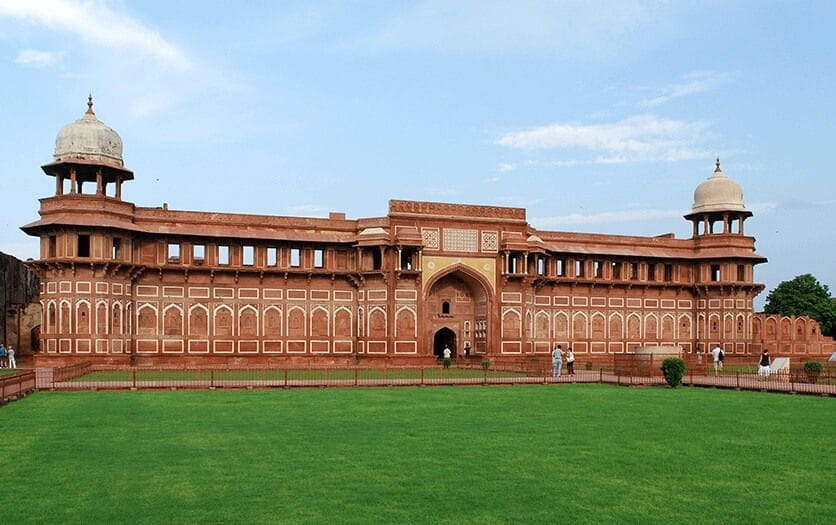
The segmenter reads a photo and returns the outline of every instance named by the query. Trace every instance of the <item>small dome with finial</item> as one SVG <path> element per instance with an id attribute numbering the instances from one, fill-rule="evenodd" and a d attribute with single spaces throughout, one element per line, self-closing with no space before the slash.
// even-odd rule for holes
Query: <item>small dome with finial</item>
<path id="1" fill-rule="evenodd" d="M 726 176 L 721 169 L 719 157 L 717 158 L 713 174 L 696 188 L 694 195 L 694 200 L 691 213 L 699 213 L 729 211 L 748 212 L 744 205 L 742 187 L 735 181 Z"/>
<path id="2" fill-rule="evenodd" d="M 124 165 L 122 156 L 123 150 L 122 141 L 118 133 L 104 124 L 97 118 L 93 109 L 92 95 L 89 95 L 87 104 L 88 108 L 81 119 L 66 125 L 60 130 L 57 136 L 54 157 L 56 162 L 81 162 L 89 164 L 102 164 L 123 169 Z"/>

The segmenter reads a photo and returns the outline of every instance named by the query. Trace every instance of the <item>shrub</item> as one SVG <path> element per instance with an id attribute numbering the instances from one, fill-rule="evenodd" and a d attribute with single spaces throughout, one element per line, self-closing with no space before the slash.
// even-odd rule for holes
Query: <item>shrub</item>
<path id="1" fill-rule="evenodd" d="M 816 383 L 824 367 L 820 362 L 814 360 L 810 360 L 804 363 L 804 370 L 807 377 L 808 382 L 812 383 Z"/>
<path id="2" fill-rule="evenodd" d="M 810 360 L 804 363 L 804 370 L 807 372 L 820 372 L 824 369 L 823 364 L 814 360 Z"/>
<path id="3" fill-rule="evenodd" d="M 448 357 L 443 359 L 443 367 L 445 368 L 449 368 L 451 364 L 452 360 L 452 359 Z"/>
<path id="4" fill-rule="evenodd" d="M 663 360 L 661 368 L 666 381 L 672 388 L 680 385 L 686 369 L 686 366 L 684 360 L 680 358 L 667 358 Z"/>
<path id="5" fill-rule="evenodd" d="M 490 360 L 486 359 L 483 359 L 480 364 L 484 370 L 488 370 L 490 368 L 491 364 Z"/>

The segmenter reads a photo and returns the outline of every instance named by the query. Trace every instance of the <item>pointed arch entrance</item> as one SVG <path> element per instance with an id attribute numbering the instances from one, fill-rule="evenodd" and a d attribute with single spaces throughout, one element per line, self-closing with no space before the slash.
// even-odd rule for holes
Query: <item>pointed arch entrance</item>
<path id="1" fill-rule="evenodd" d="M 444 348 L 449 348 L 452 356 L 457 354 L 456 341 L 456 335 L 454 331 L 446 327 L 444 327 L 435 332 L 433 340 L 433 355 L 439 358 L 443 357 Z"/>
<path id="2" fill-rule="evenodd" d="M 427 284 L 424 306 L 424 340 L 429 343 L 424 351 L 428 354 L 440 356 L 446 343 L 454 356 L 462 357 L 488 353 L 489 327 L 491 316 L 491 299 L 490 286 L 483 276 L 466 266 L 457 264 L 434 275 Z"/>

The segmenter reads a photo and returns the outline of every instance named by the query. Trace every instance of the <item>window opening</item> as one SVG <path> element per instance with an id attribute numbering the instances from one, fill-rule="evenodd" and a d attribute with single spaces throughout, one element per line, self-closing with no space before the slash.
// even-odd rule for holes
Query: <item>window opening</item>
<path id="1" fill-rule="evenodd" d="M 193 247 L 193 259 L 194 263 L 198 264 L 202 264 L 205 260 L 205 245 L 201 244 L 194 244 Z"/>
<path id="2" fill-rule="evenodd" d="M 175 264 L 180 262 L 180 243 L 168 243 L 167 248 L 167 262 Z"/>
<path id="3" fill-rule="evenodd" d="M 77 257 L 90 257 L 90 235 L 78 235 L 77 244 Z"/>
<path id="4" fill-rule="evenodd" d="M 243 265 L 248 266 L 252 266 L 254 263 L 254 246 L 249 245 L 245 245 L 243 248 Z"/>

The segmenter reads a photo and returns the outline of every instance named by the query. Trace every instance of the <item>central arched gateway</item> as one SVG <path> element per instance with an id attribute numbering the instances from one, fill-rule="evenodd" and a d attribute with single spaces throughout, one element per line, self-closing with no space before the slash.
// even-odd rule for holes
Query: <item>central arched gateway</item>
<path id="1" fill-rule="evenodd" d="M 437 357 L 442 359 L 444 348 L 449 348 L 452 355 L 456 355 L 457 351 L 456 346 L 456 335 L 454 331 L 446 327 L 444 327 L 435 332 L 433 339 L 433 354 Z"/>
<path id="2" fill-rule="evenodd" d="M 488 346 L 491 299 L 487 284 L 482 276 L 474 275 L 469 268 L 457 265 L 435 275 L 428 284 L 428 289 L 424 304 L 424 340 L 430 343 L 424 351 L 440 357 L 445 343 L 449 346 L 454 356 L 461 357 L 487 353 Z"/>

